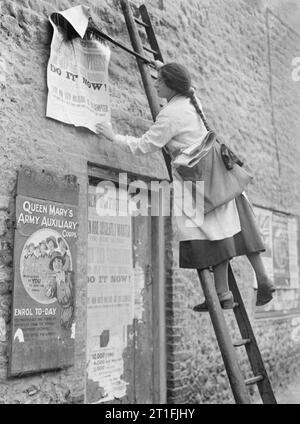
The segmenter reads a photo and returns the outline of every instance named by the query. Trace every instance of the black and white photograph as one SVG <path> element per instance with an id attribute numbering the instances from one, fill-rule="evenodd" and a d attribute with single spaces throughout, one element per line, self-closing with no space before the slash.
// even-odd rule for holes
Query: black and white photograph
<path id="1" fill-rule="evenodd" d="M 231 405 L 230 415 L 238 405 L 300 405 L 300 0 L 0 0 L 0 403 L 5 411 L 5 405 L 92 405 L 99 410 L 99 419 L 125 422 L 166 420 L 184 422 L 204 420 L 206 405 Z"/>

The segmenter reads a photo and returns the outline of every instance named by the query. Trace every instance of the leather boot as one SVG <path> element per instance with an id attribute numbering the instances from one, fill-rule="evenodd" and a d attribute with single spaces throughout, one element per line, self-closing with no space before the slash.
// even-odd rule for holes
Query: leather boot
<path id="1" fill-rule="evenodd" d="M 273 283 L 268 277 L 269 276 L 264 276 L 257 281 L 258 285 L 257 294 L 256 306 L 261 306 L 266 304 L 271 301 L 273 298 L 272 292 L 273 294 L 276 290 L 276 286 Z"/>
<path id="2" fill-rule="evenodd" d="M 234 304 L 234 300 L 233 295 L 231 291 L 228 291 L 217 295 L 218 296 L 222 309 L 233 309 Z M 206 301 L 205 301 L 202 303 L 197 305 L 192 309 L 196 312 L 208 312 L 208 309 Z"/>

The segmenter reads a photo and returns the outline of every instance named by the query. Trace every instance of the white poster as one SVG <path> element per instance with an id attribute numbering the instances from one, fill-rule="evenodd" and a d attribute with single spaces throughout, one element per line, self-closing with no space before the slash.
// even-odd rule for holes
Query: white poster
<path id="1" fill-rule="evenodd" d="M 108 68 L 110 57 L 110 49 L 104 41 L 97 39 L 82 39 L 88 26 L 89 8 L 82 6 L 76 6 L 65 11 L 52 14 L 50 20 L 54 30 L 47 70 L 48 95 L 46 116 L 72 125 L 85 127 L 95 132 L 95 125 L 100 122 L 110 122 L 110 111 L 108 77 Z M 73 32 L 76 36 L 72 38 L 68 37 L 68 29 L 72 28 Z M 59 26 L 53 22 L 60 22 Z"/>
<path id="2" fill-rule="evenodd" d="M 300 296 L 299 289 L 299 273 L 298 250 L 298 223 L 296 217 L 257 207 L 254 208 L 256 219 L 266 247 L 266 251 L 261 255 L 268 275 L 275 284 L 277 288 L 272 301 L 264 306 L 259 308 L 262 311 L 288 313 L 289 311 L 299 309 Z M 255 286 L 257 286 L 256 279 L 255 280 Z"/>
<path id="3" fill-rule="evenodd" d="M 132 239 L 131 216 L 114 216 L 116 201 L 112 191 L 112 197 L 107 191 L 103 197 L 96 194 L 96 187 L 89 187 L 88 231 L 88 297 L 87 342 L 88 381 L 98 382 L 99 397 L 93 401 L 100 402 L 111 400 L 125 396 L 127 383 L 124 379 L 124 359 L 123 354 L 127 344 L 127 326 L 132 324 L 134 316 L 134 300 L 135 296 L 134 275 L 132 256 Z M 87 390 L 87 400 L 90 404 L 89 390 Z M 120 190 L 116 193 L 120 195 Z"/>

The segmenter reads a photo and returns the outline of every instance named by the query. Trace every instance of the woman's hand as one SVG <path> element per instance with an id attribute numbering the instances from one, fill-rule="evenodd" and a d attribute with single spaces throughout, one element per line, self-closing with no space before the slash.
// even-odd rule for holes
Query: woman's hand
<path id="1" fill-rule="evenodd" d="M 157 60 L 153 61 L 151 61 L 151 65 L 157 70 L 158 70 L 165 64 L 161 61 Z"/>
<path id="2" fill-rule="evenodd" d="M 110 123 L 102 122 L 104 123 L 100 123 L 96 124 L 96 134 L 98 135 L 102 135 L 111 141 L 115 141 L 115 134 Z"/>

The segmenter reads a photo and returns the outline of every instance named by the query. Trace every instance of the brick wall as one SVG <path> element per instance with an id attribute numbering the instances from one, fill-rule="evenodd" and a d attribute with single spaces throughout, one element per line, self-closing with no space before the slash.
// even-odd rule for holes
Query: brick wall
<path id="1" fill-rule="evenodd" d="M 300 100 L 294 93 L 294 87 L 288 78 L 291 55 L 296 56 L 299 36 L 273 15 L 268 17 L 260 1 L 249 3 L 242 0 L 165 1 L 149 0 L 147 5 L 152 17 L 162 52 L 166 61 L 177 60 L 188 65 L 209 122 L 226 137 L 255 173 L 256 178 L 248 191 L 250 198 L 258 205 L 276 208 L 297 214 L 300 199 L 298 162 L 300 158 L 298 112 Z M 0 80 L 1 113 L 0 118 L 0 195 L 9 197 L 8 215 L 14 217 L 14 194 L 17 171 L 22 164 L 49 170 L 57 175 L 77 174 L 80 185 L 80 204 L 76 314 L 77 318 L 75 364 L 71 369 L 22 378 L 7 379 L 7 350 L 10 336 L 11 264 L 6 267 L 7 275 L 0 278 L 0 400 L 5 403 L 66 403 L 83 401 L 85 376 L 86 268 L 87 217 L 86 212 L 87 160 L 140 174 L 165 178 L 167 174 L 160 153 L 140 158 L 133 158 L 88 131 L 45 118 L 47 92 L 46 81 L 46 69 L 51 39 L 51 27 L 48 21 L 49 13 L 82 3 L 80 1 L 2 0 L 0 7 L 0 55 L 2 67 L 5 71 Z M 200 292 L 195 271 L 183 271 L 178 268 L 177 241 L 168 241 L 168 262 L 173 271 L 167 273 L 168 401 L 180 403 L 191 402 L 205 403 L 233 401 L 209 318 L 196 316 L 190 308 L 200 301 Z M 149 126 L 150 114 L 135 59 L 112 45 L 110 76 L 113 121 L 117 131 L 140 134 Z M 288 320 L 259 322 L 255 327 L 266 364 L 275 389 L 281 380 L 284 385 L 299 369 L 298 345 L 293 341 L 288 330 L 292 324 Z M 129 45 L 128 37 L 118 0 L 95 1 L 90 0 L 83 3 L 90 6 L 95 20 L 103 30 Z M 249 312 L 253 318 L 253 295 L 250 266 L 244 258 L 234 259 L 234 269 Z M 232 332 L 237 330 L 229 312 L 226 316 Z M 240 358 L 247 376 L 246 361 L 241 349 Z M 13 232 L 11 227 L 3 237 L 12 240 Z M 282 335 L 283 350 L 278 346 L 278 334 Z M 170 235 L 172 228 L 166 227 L 166 234 Z M 283 91 L 281 78 L 285 74 Z"/>

